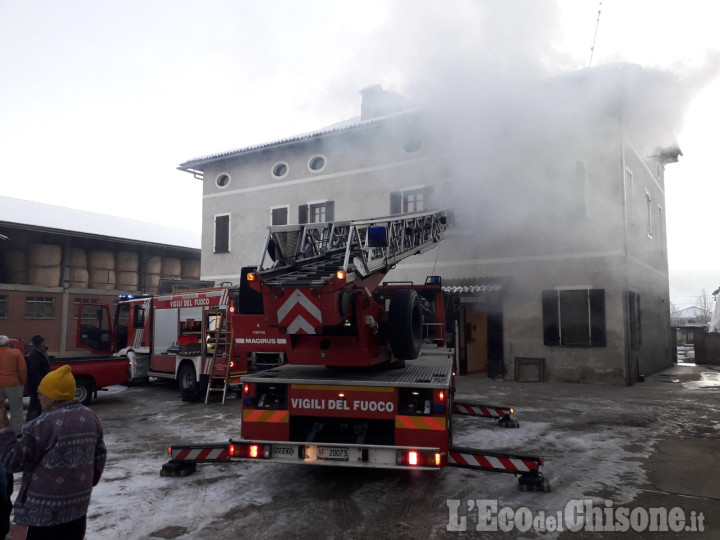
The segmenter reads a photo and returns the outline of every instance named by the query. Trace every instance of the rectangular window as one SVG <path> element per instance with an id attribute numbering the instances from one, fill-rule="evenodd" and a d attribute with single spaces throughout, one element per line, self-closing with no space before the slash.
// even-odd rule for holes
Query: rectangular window
<path id="1" fill-rule="evenodd" d="M 393 215 L 397 214 L 419 212 L 428 210 L 431 206 L 431 202 L 433 191 L 433 186 L 426 186 L 424 187 L 416 188 L 393 192 L 390 195 L 390 213 Z"/>
<path id="2" fill-rule="evenodd" d="M 26 318 L 33 319 L 46 319 L 54 317 L 54 307 L 55 299 L 50 297 L 26 297 Z"/>
<path id="3" fill-rule="evenodd" d="M 334 201 L 323 201 L 321 202 L 312 202 L 299 206 L 299 217 L 298 222 L 301 224 L 308 223 L 320 223 L 334 221 Z"/>
<path id="4" fill-rule="evenodd" d="M 215 230 L 214 249 L 214 253 L 229 253 L 229 247 L 230 215 L 228 214 L 215 216 Z"/>
<path id="5" fill-rule="evenodd" d="M 544 339 L 545 345 L 575 347 L 594 347 L 606 345 L 605 312 L 604 289 L 579 288 L 560 289 L 543 291 L 542 296 Z"/>
<path id="6" fill-rule="evenodd" d="M 288 206 L 279 207 L 271 208 L 271 225 L 288 225 Z"/>
<path id="7" fill-rule="evenodd" d="M 80 307 L 80 304 L 98 304 L 100 300 L 89 298 L 76 298 L 74 301 L 74 309 L 72 315 L 72 319 L 77 319 Z M 83 320 L 87 320 L 92 318 L 93 314 L 88 312 L 83 312 Z"/>
<path id="8" fill-rule="evenodd" d="M 646 217 L 647 235 L 649 239 L 653 239 L 653 229 L 652 206 L 652 199 L 649 191 L 645 190 L 646 208 Z"/>
<path id="9" fill-rule="evenodd" d="M 9 317 L 9 303 L 8 296 L 6 295 L 0 295 L 0 318 L 5 318 Z"/>

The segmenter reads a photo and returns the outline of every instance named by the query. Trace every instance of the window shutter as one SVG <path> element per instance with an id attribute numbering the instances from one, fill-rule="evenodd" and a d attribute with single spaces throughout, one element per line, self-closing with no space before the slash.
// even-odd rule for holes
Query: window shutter
<path id="1" fill-rule="evenodd" d="M 548 290 L 542 292 L 543 332 L 544 330 L 544 344 L 550 346 L 555 346 L 560 344 L 559 329 L 558 296 L 556 291 Z"/>
<path id="2" fill-rule="evenodd" d="M 300 224 L 304 224 L 308 223 L 308 205 L 300 205 L 299 208 L 299 212 L 298 223 Z"/>
<path id="3" fill-rule="evenodd" d="M 229 252 L 229 225 L 230 215 L 224 215 L 222 216 L 216 216 L 215 221 L 215 240 L 214 253 L 225 253 Z"/>
<path id="4" fill-rule="evenodd" d="M 391 215 L 398 214 L 402 213 L 402 192 L 398 191 L 394 191 L 396 192 L 391 192 L 390 197 L 390 211 Z"/>
<path id="5" fill-rule="evenodd" d="M 279 208 L 275 208 L 271 210 L 271 225 L 284 225 L 288 224 L 288 211 L 287 207 L 283 207 Z"/>
<path id="6" fill-rule="evenodd" d="M 434 207 L 434 201 L 433 197 L 434 193 L 434 186 L 426 186 L 423 190 L 423 200 L 422 211 L 426 211 Z"/>
<path id="7" fill-rule="evenodd" d="M 328 222 L 334 221 L 334 201 L 327 201 L 325 204 L 325 221 Z"/>
<path id="8" fill-rule="evenodd" d="M 605 293 L 604 289 L 590 289 L 589 293 L 590 309 L 591 331 L 591 346 L 606 346 L 605 306 L 605 301 L 604 299 Z"/>

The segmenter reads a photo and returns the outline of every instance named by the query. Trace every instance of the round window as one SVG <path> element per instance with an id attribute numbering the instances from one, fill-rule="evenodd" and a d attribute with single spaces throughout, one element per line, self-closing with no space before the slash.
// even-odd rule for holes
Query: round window
<path id="1" fill-rule="evenodd" d="M 217 176 L 216 181 L 216 185 L 221 188 L 223 188 L 227 186 L 230 182 L 230 175 L 224 173 Z"/>
<path id="2" fill-rule="evenodd" d="M 289 169 L 287 163 L 283 162 L 279 162 L 274 165 L 272 169 L 272 173 L 274 177 L 279 178 L 283 177 L 288 174 Z"/>
<path id="3" fill-rule="evenodd" d="M 405 152 L 410 153 L 417 152 L 421 148 L 423 143 L 421 139 L 417 138 L 411 138 L 404 144 L 403 148 Z"/>
<path id="4" fill-rule="evenodd" d="M 324 157 L 320 155 L 311 157 L 308 161 L 308 168 L 312 171 L 319 171 L 323 169 L 326 165 L 326 161 Z"/>

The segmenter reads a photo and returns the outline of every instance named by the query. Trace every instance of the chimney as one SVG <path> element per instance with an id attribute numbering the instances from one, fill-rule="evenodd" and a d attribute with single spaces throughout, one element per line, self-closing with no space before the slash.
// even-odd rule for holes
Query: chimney
<path id="1" fill-rule="evenodd" d="M 394 92 L 385 91 L 380 84 L 376 84 L 365 87 L 359 91 L 362 97 L 361 110 L 361 120 L 366 120 L 397 112 L 403 110 L 406 100 L 401 95 Z"/>

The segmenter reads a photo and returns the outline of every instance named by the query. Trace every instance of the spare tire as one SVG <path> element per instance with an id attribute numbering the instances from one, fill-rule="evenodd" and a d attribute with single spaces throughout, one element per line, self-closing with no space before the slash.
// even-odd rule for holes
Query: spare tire
<path id="1" fill-rule="evenodd" d="M 390 334 L 389 339 L 392 352 L 397 359 L 404 360 L 410 360 L 418 358 L 422 344 L 422 336 L 423 316 L 420 298 L 417 292 L 412 289 L 401 289 L 394 293 L 390 303 L 389 318 Z"/>

